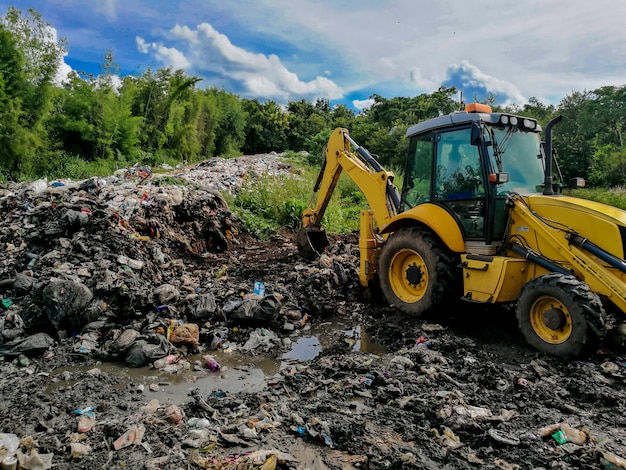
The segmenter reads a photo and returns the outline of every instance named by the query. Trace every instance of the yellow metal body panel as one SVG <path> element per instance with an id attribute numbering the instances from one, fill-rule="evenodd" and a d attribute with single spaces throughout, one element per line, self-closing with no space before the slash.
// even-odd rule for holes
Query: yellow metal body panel
<path id="1" fill-rule="evenodd" d="M 557 264 L 572 271 L 575 277 L 588 284 L 591 290 L 615 304 L 622 312 L 626 313 L 626 286 L 623 275 L 589 252 L 570 244 L 567 238 L 569 230 L 574 230 L 581 236 L 588 239 L 604 250 L 621 259 L 624 257 L 618 225 L 626 226 L 626 212 L 612 207 L 575 198 L 535 195 L 524 197 L 517 195 L 514 199 L 514 205 L 511 211 L 510 240 L 528 248 Z M 517 256 L 511 252 L 511 256 Z"/>
<path id="2" fill-rule="evenodd" d="M 408 225 L 415 225 L 414 222 L 419 222 L 434 231 L 450 250 L 457 253 L 461 253 L 465 252 L 465 244 L 461 230 L 457 222 L 452 215 L 439 205 L 429 203 L 425 203 L 417 206 L 394 217 L 380 233 L 387 234 L 394 232 Z"/>
<path id="3" fill-rule="evenodd" d="M 370 210 L 362 210 L 360 217 L 360 228 L 359 245 L 360 261 L 359 280 L 361 285 L 367 287 L 372 280 L 373 282 L 377 269 L 377 263 L 380 246 L 381 237 L 377 237 L 374 232 L 373 221 L 373 212 Z"/>
<path id="4" fill-rule="evenodd" d="M 624 259 L 624 251 L 618 226 L 626 226 L 626 212 L 617 208 L 596 202 L 565 196 L 555 196 L 531 195 L 526 198 L 532 211 L 544 218 L 558 222 L 572 228 L 581 236 L 590 240 L 597 246 L 619 258 Z M 550 247 L 543 246 L 539 251 L 544 254 Z"/>
<path id="5" fill-rule="evenodd" d="M 532 275 L 531 263 L 525 259 L 499 256 L 489 257 L 481 257 L 477 259 L 468 258 L 468 255 L 461 255 L 463 270 L 464 296 L 466 300 L 485 303 L 508 302 L 515 301 L 518 297 L 522 288 Z"/>

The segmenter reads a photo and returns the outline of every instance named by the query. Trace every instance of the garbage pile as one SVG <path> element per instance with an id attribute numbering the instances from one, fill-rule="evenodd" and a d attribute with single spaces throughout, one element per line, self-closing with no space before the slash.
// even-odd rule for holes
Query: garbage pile
<path id="1" fill-rule="evenodd" d="M 366 298 L 358 284 L 358 244 L 354 235 L 337 237 L 317 262 L 303 261 L 288 233 L 265 243 L 247 236 L 236 215 L 230 212 L 219 191 L 233 191 L 248 178 L 266 171 L 292 171 L 271 154 L 259 159 L 209 160 L 190 170 L 159 175 L 139 165 L 110 177 L 79 182 L 43 181 L 0 187 L 0 466 L 32 470 L 114 468 L 178 469 L 425 469 L 626 468 L 626 417 L 626 357 L 618 350 L 605 349 L 582 361 L 565 362 L 533 352 L 506 319 L 507 312 L 479 313 L 464 304 L 426 318 L 405 317 L 375 298 Z M 314 323 L 339 318 L 358 324 L 387 352 L 373 353 L 355 349 L 356 339 L 338 331 L 329 334 L 320 353 L 311 360 L 282 360 L 279 352 Z M 262 386 L 253 390 L 243 377 L 231 390 L 220 389 L 229 365 L 220 359 L 234 351 L 246 358 L 270 358 L 277 367 L 262 377 Z M 163 377 L 186 377 L 191 390 L 183 401 L 160 398 L 169 384 Z"/>
<path id="2" fill-rule="evenodd" d="M 309 315 L 333 306 L 333 302 L 309 302 L 307 296 L 295 299 L 285 282 L 315 286 L 323 290 L 330 283 L 349 284 L 346 270 L 352 269 L 353 259 L 341 263 L 338 258 L 316 268 L 302 266 L 266 292 L 262 280 L 234 286 L 230 276 L 246 258 L 249 245 L 241 223 L 216 188 L 235 189 L 254 172 L 289 171 L 289 166 L 279 163 L 277 155 L 268 155 L 263 158 L 241 157 L 247 161 L 215 159 L 197 165 L 193 170 L 161 175 L 153 174 L 151 167 L 137 166 L 122 170 L 108 178 L 93 178 L 80 182 L 39 180 L 24 184 L 10 184 L 0 189 L 0 213 L 3 221 L 0 230 L 0 356 L 35 355 L 49 349 L 57 339 L 73 338 L 76 352 L 124 362 L 133 367 L 145 366 L 174 352 L 198 351 L 201 343 L 216 346 L 216 337 L 225 336 L 224 324 L 238 322 L 293 330 L 304 325 Z M 336 297 L 334 287 L 323 295 L 329 298 Z M 323 274 L 334 269 L 342 276 Z"/>

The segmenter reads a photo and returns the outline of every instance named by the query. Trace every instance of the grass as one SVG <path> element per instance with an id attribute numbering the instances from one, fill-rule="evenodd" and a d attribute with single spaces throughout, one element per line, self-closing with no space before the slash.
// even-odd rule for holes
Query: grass
<path id="1" fill-rule="evenodd" d="M 90 161 L 85 160 L 79 156 L 53 151 L 45 158 L 40 159 L 29 171 L 20 176 L 21 180 L 27 181 L 44 177 L 51 181 L 58 178 L 77 180 L 87 179 L 94 176 L 109 176 L 119 169 L 131 167 L 136 164 L 150 166 L 155 174 L 166 171 L 161 168 L 164 163 L 174 168 L 180 162 L 163 154 L 156 155 L 140 151 L 129 157 L 119 155 L 115 158 L 97 159 Z"/>
<path id="2" fill-rule="evenodd" d="M 301 214 L 310 204 L 315 204 L 316 200 L 312 200 L 313 187 L 317 179 L 319 168 L 310 165 L 302 155 L 291 153 L 285 157 L 295 169 L 290 173 L 278 176 L 260 175 L 250 180 L 234 195 L 227 196 L 227 200 L 232 211 L 240 217 L 249 231 L 262 239 L 267 239 L 280 229 L 298 230 L 301 226 Z M 359 229 L 360 211 L 367 207 L 366 199 L 360 190 L 348 175 L 342 174 L 330 200 L 322 220 L 322 225 L 328 233 L 339 234 L 351 233 Z"/>
<path id="3" fill-rule="evenodd" d="M 626 187 L 620 186 L 609 189 L 595 188 L 578 189 L 572 192 L 573 196 L 598 202 L 603 203 L 626 211 Z"/>

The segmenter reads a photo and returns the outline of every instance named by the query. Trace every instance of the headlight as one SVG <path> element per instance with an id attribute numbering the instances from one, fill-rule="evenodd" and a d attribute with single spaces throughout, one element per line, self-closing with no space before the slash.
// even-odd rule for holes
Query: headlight
<path id="1" fill-rule="evenodd" d="M 528 129 L 535 129 L 536 127 L 536 123 L 534 120 L 528 119 L 524 119 L 523 122 L 523 126 Z"/>
<path id="2" fill-rule="evenodd" d="M 509 116 L 503 115 L 500 118 L 500 122 L 505 125 L 507 125 L 509 122 Z"/>
<path id="3" fill-rule="evenodd" d="M 509 120 L 510 124 L 514 126 L 518 124 L 518 118 L 514 116 L 511 116 Z"/>

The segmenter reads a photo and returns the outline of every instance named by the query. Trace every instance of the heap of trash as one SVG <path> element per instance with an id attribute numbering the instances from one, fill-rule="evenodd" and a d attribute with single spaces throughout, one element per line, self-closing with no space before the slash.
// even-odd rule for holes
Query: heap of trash
<path id="1" fill-rule="evenodd" d="M 320 310 L 316 303 L 307 304 L 306 295 L 299 303 L 287 289 L 266 290 L 262 281 L 243 286 L 233 285 L 228 270 L 245 261 L 248 245 L 239 238 L 247 236 L 238 217 L 230 211 L 219 190 L 233 191 L 251 176 L 251 162 L 238 163 L 238 159 L 211 159 L 188 171 L 155 174 L 150 167 L 136 166 L 121 170 L 107 178 L 92 178 L 82 181 L 57 180 L 49 182 L 43 179 L 23 184 L 9 184 L 0 189 L 0 211 L 3 221 L 0 231 L 0 356 L 34 355 L 49 349 L 56 340 L 73 339 L 76 352 L 125 362 L 132 367 L 144 366 L 173 353 L 198 351 L 201 343 L 216 346 L 225 334 L 224 322 L 242 321 L 292 330 L 305 324 L 309 313 Z M 327 284 L 333 276 L 319 276 L 320 269 L 343 272 L 341 281 L 334 273 L 335 283 L 347 283 L 346 269 L 351 269 L 350 260 L 343 265 L 335 260 L 314 270 L 318 284 Z M 288 172 L 290 166 L 280 163 L 276 154 L 254 160 L 259 174 L 270 170 Z M 290 281 L 306 286 L 317 284 L 307 278 L 311 267 L 302 267 Z"/>

